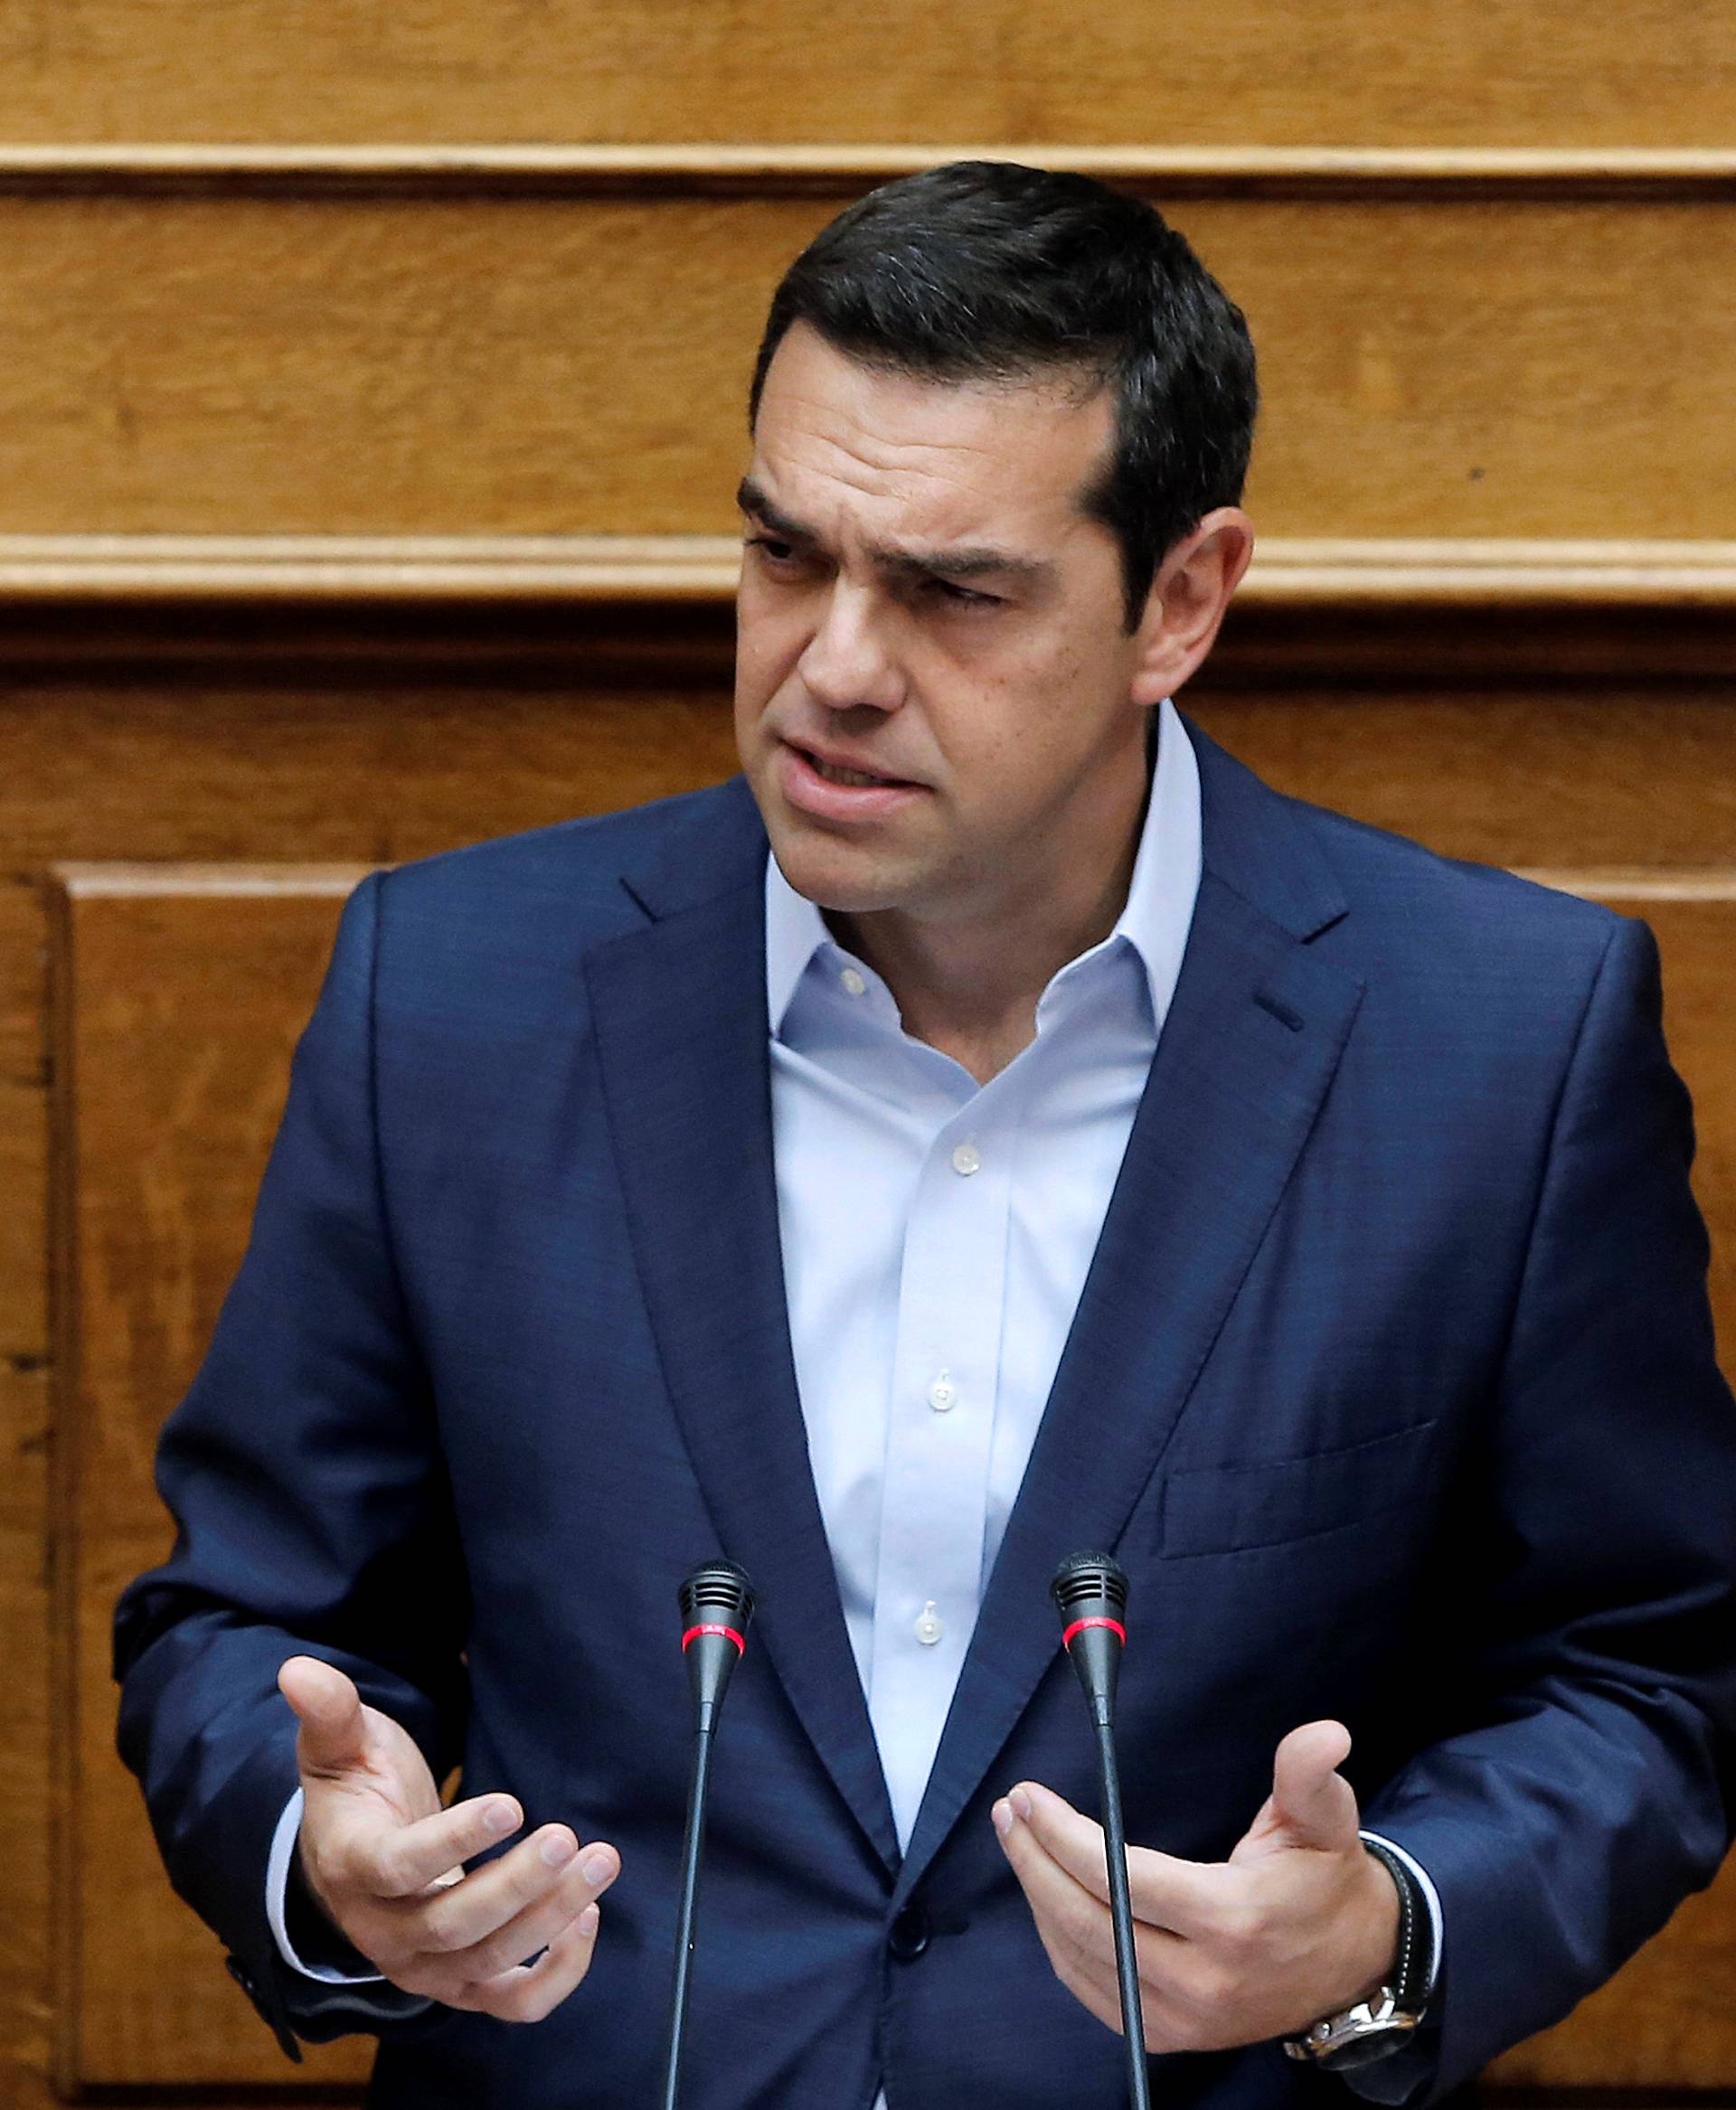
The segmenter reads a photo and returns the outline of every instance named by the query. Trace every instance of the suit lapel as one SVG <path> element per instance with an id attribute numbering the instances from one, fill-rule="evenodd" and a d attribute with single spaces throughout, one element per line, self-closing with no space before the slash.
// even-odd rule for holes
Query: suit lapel
<path id="1" fill-rule="evenodd" d="M 852 1652 L 811 1472 L 788 1334 L 772 1155 L 763 932 L 764 840 L 745 794 L 731 787 L 725 889 L 688 900 L 695 872 L 717 888 L 718 844 L 701 840 L 628 887 L 657 919 L 599 948 L 587 964 L 606 1098 L 636 1254 L 668 1388 L 717 1535 L 717 1546 L 692 1549 L 694 1561 L 720 1552 L 747 1568 L 760 1594 L 753 1639 L 763 1646 L 808 1737 L 873 1848 L 890 1869 L 898 1860 L 894 1824 Z"/>
<path id="2" fill-rule="evenodd" d="M 918 1882 L 1058 1654 L 1059 1633 L 1047 1587 L 1059 1559 L 1080 1549 L 1113 1548 L 1166 1446 L 1312 1127 L 1340 1060 L 1363 990 L 1354 975 L 1308 950 L 1305 941 L 1344 912 L 1335 884 L 1289 806 L 1196 733 L 1203 779 L 1205 870 L 1180 978 L 1034 1448 L 993 1573 L 899 1882 L 901 1898 Z"/>

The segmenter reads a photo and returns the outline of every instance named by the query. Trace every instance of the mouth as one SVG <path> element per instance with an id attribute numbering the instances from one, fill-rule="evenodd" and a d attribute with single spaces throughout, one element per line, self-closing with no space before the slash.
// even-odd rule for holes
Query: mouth
<path id="1" fill-rule="evenodd" d="M 835 759 L 796 741 L 783 741 L 779 777 L 785 797 L 797 809 L 824 823 L 866 823 L 879 820 L 922 792 L 924 787 L 915 782 Z"/>
<path id="2" fill-rule="evenodd" d="M 891 787 L 905 781 L 834 763 L 807 749 L 798 749 L 812 769 L 826 782 L 851 787 L 873 788 Z"/>

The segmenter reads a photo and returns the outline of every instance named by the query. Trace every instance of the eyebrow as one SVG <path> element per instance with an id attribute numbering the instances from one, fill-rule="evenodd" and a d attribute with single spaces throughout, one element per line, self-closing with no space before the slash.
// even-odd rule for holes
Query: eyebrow
<path id="1" fill-rule="evenodd" d="M 994 575 L 1027 584 L 1049 579 L 1055 568 L 1046 560 L 1024 557 L 988 546 L 965 546 L 922 551 L 870 543 L 867 553 L 880 569 L 910 579 L 939 578 L 956 579 Z M 739 510 L 782 539 L 807 551 L 819 547 L 820 539 L 813 529 L 779 507 L 750 477 L 742 479 L 736 495 Z"/>

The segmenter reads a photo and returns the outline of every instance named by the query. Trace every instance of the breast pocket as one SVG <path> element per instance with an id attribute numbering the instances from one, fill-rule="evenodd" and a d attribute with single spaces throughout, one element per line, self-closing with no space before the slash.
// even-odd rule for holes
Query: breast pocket
<path id="1" fill-rule="evenodd" d="M 1434 1418 L 1361 1444 L 1287 1459 L 1175 1471 L 1166 1482 L 1162 1502 L 1160 1545 L 1164 1557 L 1187 1557 L 1285 1544 L 1356 1526 L 1415 1502 L 1432 1464 Z"/>

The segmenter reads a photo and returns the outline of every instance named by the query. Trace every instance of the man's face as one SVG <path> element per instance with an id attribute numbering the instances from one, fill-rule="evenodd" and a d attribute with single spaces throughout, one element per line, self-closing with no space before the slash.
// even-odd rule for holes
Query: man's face
<path id="1" fill-rule="evenodd" d="M 781 868 L 797 891 L 850 916 L 887 910 L 928 921 L 1000 923 L 1061 888 L 1077 892 L 1082 859 L 1110 874 L 1126 851 L 1144 785 L 1145 702 L 1133 698 L 1141 640 L 1126 633 L 1118 544 L 1079 504 L 1111 443 L 1112 400 L 1050 383 L 954 385 L 874 371 L 851 360 L 800 325 L 779 345 L 766 378 L 742 502 L 748 530 L 740 596 L 735 709 L 740 751 Z"/>

